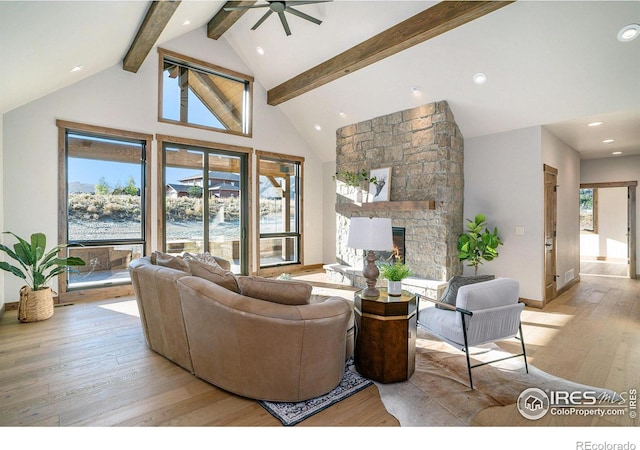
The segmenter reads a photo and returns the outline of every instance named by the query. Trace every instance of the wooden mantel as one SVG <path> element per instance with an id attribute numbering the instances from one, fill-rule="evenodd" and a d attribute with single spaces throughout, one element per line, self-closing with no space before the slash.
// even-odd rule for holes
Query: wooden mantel
<path id="1" fill-rule="evenodd" d="M 436 204 L 435 200 L 427 200 L 423 201 L 394 201 L 376 202 L 362 203 L 352 202 L 336 204 L 335 208 L 337 213 L 343 214 L 347 214 L 355 212 L 373 212 L 383 210 L 403 211 L 420 210 L 435 210 Z"/>

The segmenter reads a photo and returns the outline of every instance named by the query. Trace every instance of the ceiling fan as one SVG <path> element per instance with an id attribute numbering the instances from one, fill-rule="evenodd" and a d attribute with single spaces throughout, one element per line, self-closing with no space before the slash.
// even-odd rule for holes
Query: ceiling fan
<path id="1" fill-rule="evenodd" d="M 291 35 L 291 31 L 284 12 L 289 13 L 319 25 L 323 22 L 315 18 L 293 8 L 292 5 L 297 6 L 310 4 L 327 2 L 332 0 L 317 0 L 315 1 L 269 1 L 265 4 L 252 5 L 246 6 L 236 6 L 224 7 L 224 11 L 243 10 L 262 8 L 269 8 L 268 10 L 250 30 L 256 30 L 272 13 L 277 13 L 287 36 Z"/>

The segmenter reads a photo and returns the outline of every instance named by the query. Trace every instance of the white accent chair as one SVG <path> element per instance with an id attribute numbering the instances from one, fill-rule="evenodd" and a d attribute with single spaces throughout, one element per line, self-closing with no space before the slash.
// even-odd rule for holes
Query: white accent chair
<path id="1" fill-rule="evenodd" d="M 528 367 L 520 317 L 525 305 L 519 301 L 519 283 L 512 279 L 501 278 L 462 286 L 458 290 L 455 305 L 433 300 L 423 296 L 418 296 L 418 301 L 425 300 L 434 304 L 422 309 L 418 305 L 418 325 L 440 339 L 459 349 L 465 351 L 468 369 L 470 386 L 473 390 L 471 369 L 491 363 L 522 356 L 524 360 L 526 372 L 528 373 Z M 472 365 L 469 354 L 469 347 L 514 338 L 520 339 L 522 352 L 511 356 Z"/>

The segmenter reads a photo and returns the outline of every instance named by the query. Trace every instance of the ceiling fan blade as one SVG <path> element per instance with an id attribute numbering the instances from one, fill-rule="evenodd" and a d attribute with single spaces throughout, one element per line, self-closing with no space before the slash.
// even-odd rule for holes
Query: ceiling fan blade
<path id="1" fill-rule="evenodd" d="M 278 14 L 279 16 L 286 33 L 287 36 L 291 35 L 291 32 L 286 18 L 284 12 L 279 12 Z"/>
<path id="2" fill-rule="evenodd" d="M 291 4 L 291 6 L 296 6 L 303 5 L 321 3 L 330 2 L 333 0 L 317 0 L 315 1 L 312 0 L 308 1 L 289 1 L 284 3 Z"/>
<path id="3" fill-rule="evenodd" d="M 295 9 L 291 7 L 287 6 L 285 10 L 285 11 L 319 25 L 323 22 L 322 21 L 315 18 Z"/>
<path id="4" fill-rule="evenodd" d="M 237 6 L 233 6 L 223 7 L 223 10 L 227 11 L 244 10 L 250 9 L 261 8 L 269 7 L 271 5 L 267 4 L 260 4 L 258 5 L 253 5 Z"/>
<path id="5" fill-rule="evenodd" d="M 251 29 L 252 30 L 254 30 L 258 28 L 273 12 L 272 10 L 268 10 L 258 21 Z"/>

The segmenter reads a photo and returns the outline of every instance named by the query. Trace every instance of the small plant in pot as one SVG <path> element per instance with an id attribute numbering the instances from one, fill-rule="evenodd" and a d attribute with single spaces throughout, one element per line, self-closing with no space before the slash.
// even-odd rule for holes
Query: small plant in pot
<path id="1" fill-rule="evenodd" d="M 387 294 L 391 296 L 401 296 L 402 288 L 402 280 L 413 275 L 412 271 L 401 259 L 397 259 L 392 263 L 385 263 L 380 265 L 379 269 L 381 277 L 388 280 Z"/>
<path id="2" fill-rule="evenodd" d="M 59 258 L 57 253 L 68 245 L 59 245 L 48 251 L 46 249 L 46 236 L 42 233 L 35 233 L 30 236 L 30 242 L 11 232 L 4 232 L 4 234 L 10 234 L 18 240 L 14 245 L 12 249 L 0 243 L 0 250 L 20 265 L 12 265 L 4 261 L 0 261 L 0 268 L 26 281 L 27 284 L 20 289 L 20 297 L 18 319 L 22 322 L 31 322 L 48 319 L 53 315 L 53 293 L 50 287 L 46 285 L 52 278 L 69 270 L 69 266 L 82 266 L 86 264 L 81 258 L 75 257 Z"/>
<path id="3" fill-rule="evenodd" d="M 459 236 L 457 248 L 459 252 L 458 257 L 460 261 L 468 261 L 468 266 L 473 267 L 475 275 L 477 275 L 478 267 L 485 261 L 491 261 L 498 257 L 497 248 L 503 244 L 499 236 L 497 227 L 494 228 L 493 232 L 489 231 L 486 225 L 486 216 L 482 214 L 477 214 L 473 221 L 467 219 L 467 225 L 468 231 Z"/>

